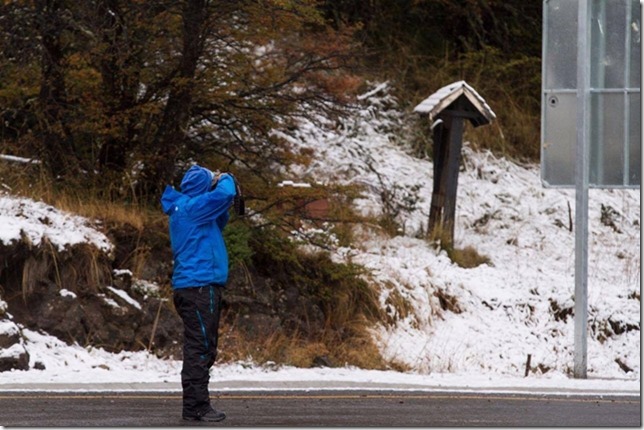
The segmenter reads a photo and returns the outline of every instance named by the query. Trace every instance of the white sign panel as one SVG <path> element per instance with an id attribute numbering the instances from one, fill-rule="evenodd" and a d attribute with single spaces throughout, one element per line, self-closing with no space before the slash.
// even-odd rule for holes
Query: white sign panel
<path id="1" fill-rule="evenodd" d="M 641 183 L 641 5 L 639 0 L 591 0 L 587 24 L 590 36 L 590 73 L 589 134 L 589 186 L 597 188 L 639 188 Z M 544 187 L 574 187 L 577 131 L 577 42 L 578 0 L 544 0 L 541 156 L 541 176 Z"/>

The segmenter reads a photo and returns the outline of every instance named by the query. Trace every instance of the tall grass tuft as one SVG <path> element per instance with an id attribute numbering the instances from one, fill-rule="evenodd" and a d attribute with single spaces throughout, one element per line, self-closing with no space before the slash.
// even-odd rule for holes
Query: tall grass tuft
<path id="1" fill-rule="evenodd" d="M 95 220 L 100 220 L 107 224 L 120 226 L 127 225 L 142 231 L 145 225 L 159 218 L 163 214 L 155 214 L 150 208 L 135 202 L 129 202 L 125 199 L 116 197 L 112 190 L 108 190 L 85 183 L 80 178 L 77 184 L 66 183 L 64 187 L 60 186 L 56 181 L 48 176 L 39 165 L 6 163 L 0 160 L 0 184 L 4 189 L 12 194 L 30 198 L 36 201 L 42 201 L 59 209 Z"/>

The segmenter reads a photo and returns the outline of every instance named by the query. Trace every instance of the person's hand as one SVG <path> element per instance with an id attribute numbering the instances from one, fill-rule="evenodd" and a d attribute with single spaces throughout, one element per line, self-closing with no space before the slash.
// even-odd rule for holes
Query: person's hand
<path id="1" fill-rule="evenodd" d="M 217 170 L 212 172 L 213 174 L 213 176 L 210 189 L 213 190 L 216 186 L 222 174 L 223 173 Z"/>

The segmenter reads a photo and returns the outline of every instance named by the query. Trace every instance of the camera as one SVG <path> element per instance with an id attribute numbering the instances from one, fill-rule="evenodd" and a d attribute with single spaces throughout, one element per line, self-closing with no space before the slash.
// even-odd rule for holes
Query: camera
<path id="1" fill-rule="evenodd" d="M 235 178 L 235 180 L 236 193 L 233 199 L 233 205 L 234 211 L 237 216 L 243 216 L 245 213 L 245 203 L 242 194 L 241 190 Z"/>
<path id="2" fill-rule="evenodd" d="M 232 177 L 234 182 L 236 191 L 233 200 L 233 209 L 235 214 L 239 216 L 245 215 L 245 204 L 244 199 L 242 195 L 241 189 L 236 178 L 232 173 L 226 172 Z M 213 177 L 211 186 L 210 190 L 214 190 L 216 187 L 220 176 L 222 172 L 218 171 L 213 171 Z"/>
<path id="3" fill-rule="evenodd" d="M 236 193 L 233 199 L 233 207 L 234 213 L 238 216 L 245 216 L 245 202 L 243 197 L 242 192 L 236 177 L 231 173 L 229 173 L 233 179 L 235 186 Z"/>

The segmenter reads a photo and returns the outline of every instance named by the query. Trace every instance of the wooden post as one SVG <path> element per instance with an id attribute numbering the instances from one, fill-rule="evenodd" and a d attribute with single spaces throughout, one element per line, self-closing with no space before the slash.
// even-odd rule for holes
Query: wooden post
<path id="1" fill-rule="evenodd" d="M 433 190 L 427 231 L 431 234 L 436 228 L 442 224 L 442 210 L 444 206 L 444 187 L 441 186 L 441 179 L 442 169 L 446 162 L 444 158 L 446 145 L 443 141 L 443 136 L 447 135 L 442 118 L 434 125 L 432 142 L 433 154 L 432 153 L 434 174 L 433 183 Z"/>
<path id="2" fill-rule="evenodd" d="M 455 116 L 451 118 L 451 125 L 450 129 L 447 162 L 445 185 L 446 195 L 443 219 L 443 225 L 447 235 L 445 239 L 448 246 L 452 246 L 454 235 L 455 213 L 456 200 L 459 170 L 461 154 L 463 129 L 463 121 L 461 117 Z"/>
<path id="3" fill-rule="evenodd" d="M 528 354 L 525 368 L 525 372 L 524 377 L 527 377 L 531 368 L 531 354 Z"/>
<path id="4" fill-rule="evenodd" d="M 449 247 L 453 242 L 454 232 L 456 199 L 463 130 L 463 118 L 449 114 L 442 116 L 443 123 L 438 125 L 435 130 L 433 146 L 434 150 L 434 173 L 433 190 L 428 229 L 430 234 L 437 231 L 441 233 L 440 239 Z"/>

